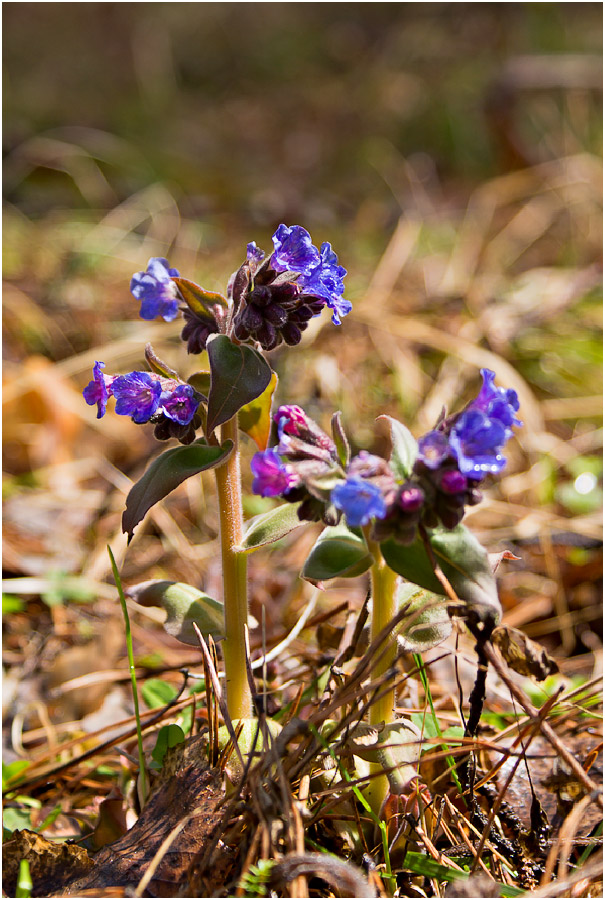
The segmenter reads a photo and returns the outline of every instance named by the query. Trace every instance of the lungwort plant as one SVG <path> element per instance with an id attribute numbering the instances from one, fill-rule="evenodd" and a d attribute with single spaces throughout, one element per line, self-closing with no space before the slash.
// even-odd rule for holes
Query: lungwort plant
<path id="1" fill-rule="evenodd" d="M 263 354 L 281 344 L 298 345 L 310 320 L 328 307 L 337 326 L 352 308 L 344 296 L 345 270 L 327 241 L 318 250 L 305 228 L 281 224 L 273 236 L 273 252 L 267 256 L 253 243 L 248 244 L 246 259 L 229 280 L 225 295 L 210 292 L 184 277 L 163 258 L 151 258 L 145 271 L 134 274 L 130 286 L 144 319 L 183 317 L 182 337 L 190 354 L 207 354 L 208 365 L 185 381 L 146 345 L 147 370 L 115 375 L 105 373 L 103 361 L 96 362 L 83 398 L 103 416 L 111 397 L 115 398 L 115 412 L 141 424 L 151 423 L 157 440 L 174 439 L 179 443 L 156 458 L 128 495 L 122 529 L 131 536 L 149 509 L 186 479 L 212 468 L 215 473 L 220 525 L 223 585 L 222 604 L 191 586 L 165 582 L 149 583 L 143 592 L 155 592 L 168 611 L 168 628 L 187 643 L 195 640 L 190 621 L 195 620 L 202 633 L 221 637 L 228 713 L 233 722 L 254 719 L 253 698 L 245 662 L 248 603 L 247 556 L 285 535 L 303 522 L 323 522 L 325 526 L 303 567 L 302 576 L 313 582 L 370 572 L 372 600 L 371 641 L 389 635 L 372 675 L 378 680 L 392 669 L 398 650 L 421 652 L 448 635 L 449 613 L 464 618 L 474 635 L 488 637 L 501 616 L 497 588 L 487 552 L 462 523 L 465 508 L 480 502 L 482 481 L 501 472 L 506 463 L 504 449 L 519 422 L 517 393 L 495 385 L 495 373 L 483 368 L 479 393 L 461 412 L 441 416 L 433 429 L 417 441 L 402 423 L 387 416 L 392 448 L 388 460 L 364 451 L 353 457 L 339 412 L 333 415 L 329 435 L 297 405 L 283 405 L 271 412 L 277 377 Z M 394 691 L 386 688 L 369 709 L 369 722 L 360 723 L 356 752 L 378 772 L 397 763 L 398 724 L 394 712 Z M 251 461 L 254 493 L 284 500 L 270 512 L 243 523 L 239 431 L 248 434 L 260 448 Z M 394 780 L 375 778 L 370 804 L 379 811 Z M 411 612 L 406 629 L 397 642 L 389 629 L 403 605 Z M 406 723 L 402 766 L 412 758 L 409 748 L 413 728 Z M 382 745 L 388 737 L 392 753 L 386 754 Z"/>

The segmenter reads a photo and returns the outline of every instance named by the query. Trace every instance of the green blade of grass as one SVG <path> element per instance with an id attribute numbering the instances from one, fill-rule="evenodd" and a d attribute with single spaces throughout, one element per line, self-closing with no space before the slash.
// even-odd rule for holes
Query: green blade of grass
<path id="1" fill-rule="evenodd" d="M 120 577 L 111 547 L 107 545 L 114 578 L 118 592 L 124 618 L 127 649 L 131 679 L 134 709 L 136 722 L 138 750 L 140 770 L 140 794 L 141 808 L 145 805 L 148 795 L 148 785 L 142 739 L 142 732 L 140 719 L 138 695 L 131 630 L 129 616 Z"/>
<path id="2" fill-rule="evenodd" d="M 443 733 L 435 711 L 430 685 L 428 679 L 422 658 L 419 654 L 414 654 L 414 660 L 418 669 L 425 693 L 430 706 L 433 723 L 439 737 L 443 739 Z M 460 793 L 464 793 L 456 772 L 456 764 L 454 758 L 449 752 L 449 747 L 445 741 L 440 745 L 447 755 L 446 760 L 451 772 L 452 778 L 456 785 Z"/>

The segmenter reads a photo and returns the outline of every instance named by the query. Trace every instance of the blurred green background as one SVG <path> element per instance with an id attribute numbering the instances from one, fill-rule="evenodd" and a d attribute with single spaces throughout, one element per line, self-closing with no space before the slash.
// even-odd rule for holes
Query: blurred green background
<path id="1" fill-rule="evenodd" d="M 4 25 L 6 197 L 27 216 L 41 216 L 53 208 L 107 209 L 152 183 L 166 183 L 184 215 L 203 221 L 206 240 L 218 240 L 234 221 L 242 227 L 294 220 L 327 227 L 384 228 L 397 219 L 405 197 L 394 173 L 396 159 L 419 155 L 420 173 L 464 185 L 524 162 L 530 163 L 579 149 L 598 150 L 600 111 L 598 58 L 589 56 L 600 53 L 602 9 L 600 3 L 324 3 L 8 3 L 3 6 Z"/>

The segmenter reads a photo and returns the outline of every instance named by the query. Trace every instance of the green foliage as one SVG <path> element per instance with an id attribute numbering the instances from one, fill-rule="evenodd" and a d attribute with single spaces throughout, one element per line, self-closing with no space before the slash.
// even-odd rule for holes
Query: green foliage
<path id="1" fill-rule="evenodd" d="M 251 519 L 247 524 L 243 541 L 240 550 L 250 553 L 262 547 L 280 540 L 296 528 L 303 524 L 298 517 L 297 512 L 300 504 L 294 504 L 286 503 L 274 508 L 268 512 Z"/>
<path id="2" fill-rule="evenodd" d="M 3 842 L 9 839 L 14 831 L 26 829 L 42 833 L 53 824 L 62 811 L 61 805 L 57 804 L 38 825 L 33 825 L 31 819 L 32 811 L 41 809 L 42 803 L 37 799 L 27 796 L 18 796 L 13 798 L 13 802 L 18 802 L 22 806 L 6 806 L 3 811 Z"/>
<path id="3" fill-rule="evenodd" d="M 389 422 L 391 436 L 392 448 L 390 460 L 390 465 L 396 478 L 404 481 L 411 475 L 418 453 L 418 445 L 415 439 L 407 427 L 391 416 L 384 415 L 377 418 Z"/>
<path id="4" fill-rule="evenodd" d="M 321 582 L 337 577 L 356 577 L 369 569 L 373 561 L 372 557 L 369 553 L 364 539 L 349 529 L 343 524 L 331 527 L 327 526 L 319 536 L 304 564 L 302 571 L 302 577 L 312 582 Z"/>
<path id="5" fill-rule="evenodd" d="M 193 282 L 181 277 L 176 277 L 172 279 L 176 283 L 181 295 L 189 308 L 195 315 L 198 319 L 207 320 L 211 325 L 215 325 L 214 307 L 227 308 L 227 302 L 225 297 L 221 294 L 205 290 Z"/>
<path id="6" fill-rule="evenodd" d="M 454 589 L 458 597 L 474 610 L 481 620 L 489 618 L 498 620 L 501 612 L 496 583 L 486 550 L 465 526 L 459 524 L 454 530 L 435 529 L 428 532 L 429 541 L 436 561 Z M 419 535 L 411 545 L 402 545 L 391 538 L 380 545 L 385 560 L 392 569 L 413 583 L 436 594 L 443 595 L 444 589 L 434 573 L 433 567 L 422 539 Z"/>
<path id="7" fill-rule="evenodd" d="M 2 792 L 4 793 L 12 788 L 17 786 L 23 779 L 24 772 L 30 765 L 29 760 L 15 760 L 8 764 L 2 762 Z"/>
<path id="8" fill-rule="evenodd" d="M 406 618 L 398 632 L 398 643 L 406 652 L 417 653 L 422 653 L 444 641 L 452 631 L 452 624 L 447 611 L 447 601 L 441 596 L 425 590 L 413 584 L 400 582 L 397 587 L 397 604 L 399 608 L 407 607 L 409 612 L 410 624 Z"/>
<path id="9" fill-rule="evenodd" d="M 175 724 L 169 724 L 162 727 L 159 731 L 157 737 L 156 742 L 151 754 L 152 758 L 151 768 L 157 769 L 161 769 L 167 751 L 185 741 L 185 734 L 182 728 Z"/>
<path id="10" fill-rule="evenodd" d="M 258 864 L 250 866 L 247 872 L 242 876 L 239 886 L 244 893 L 244 897 L 266 897 L 268 893 L 268 886 L 271 876 L 272 870 L 276 863 L 276 860 L 259 859 Z"/>
<path id="11" fill-rule="evenodd" d="M 183 643 L 199 647 L 199 641 L 192 624 L 195 623 L 203 635 L 212 635 L 215 641 L 224 636 L 224 615 L 223 604 L 191 585 L 185 583 L 162 580 L 143 582 L 128 589 L 128 596 L 143 606 L 157 606 L 165 609 L 168 617 L 164 623 L 165 631 Z"/>
<path id="12" fill-rule="evenodd" d="M 211 434 L 216 427 L 232 418 L 242 407 L 250 403 L 260 396 L 270 384 L 273 372 L 262 355 L 252 347 L 234 344 L 226 335 L 212 335 L 208 338 L 207 347 L 211 372 L 211 384 L 208 400 L 207 433 Z"/>
<path id="13" fill-rule="evenodd" d="M 208 469 L 214 468 L 225 461 L 233 449 L 233 443 L 227 440 L 223 446 L 210 445 L 202 438 L 189 445 L 181 445 L 166 451 L 153 461 L 139 481 L 133 486 L 128 495 L 122 519 L 122 530 L 131 536 L 135 528 L 152 506 L 167 495 L 188 478 Z"/>
<path id="14" fill-rule="evenodd" d="M 164 706 L 171 702 L 177 696 L 178 692 L 174 686 L 161 679 L 151 678 L 144 683 L 141 688 L 141 695 L 148 708 L 153 709 Z"/>
<path id="15" fill-rule="evenodd" d="M 25 608 L 25 602 L 18 597 L 4 593 L 2 595 L 2 616 L 9 615 L 13 613 L 20 612 Z"/>

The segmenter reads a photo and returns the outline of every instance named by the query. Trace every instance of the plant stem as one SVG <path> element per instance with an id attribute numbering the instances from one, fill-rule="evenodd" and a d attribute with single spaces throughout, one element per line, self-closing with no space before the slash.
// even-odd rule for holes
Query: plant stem
<path id="1" fill-rule="evenodd" d="M 222 646 L 225 667 L 227 707 L 232 720 L 252 717 L 252 697 L 247 677 L 245 631 L 248 618 L 247 581 L 247 555 L 236 550 L 243 540 L 243 521 L 237 415 L 222 425 L 221 434 L 222 444 L 229 438 L 234 442 L 234 449 L 225 463 L 215 469 L 219 511 L 221 556 L 222 560 L 225 637 Z"/>
<path id="2" fill-rule="evenodd" d="M 369 529 L 364 529 L 367 546 L 374 560 L 370 570 L 371 580 L 372 612 L 370 642 L 373 642 L 395 616 L 397 612 L 395 591 L 397 575 L 386 563 L 382 556 L 379 544 L 371 539 Z M 369 724 L 377 726 L 394 722 L 395 688 L 389 690 L 371 705 L 369 711 Z M 380 657 L 372 670 L 372 680 L 379 680 L 386 675 L 395 663 L 396 655 L 396 642 L 388 638 L 379 648 Z M 368 799 L 374 812 L 378 815 L 388 794 L 389 788 L 387 777 L 375 775 L 370 782 L 367 793 Z M 372 763 L 371 772 L 381 772 L 381 766 Z"/>

